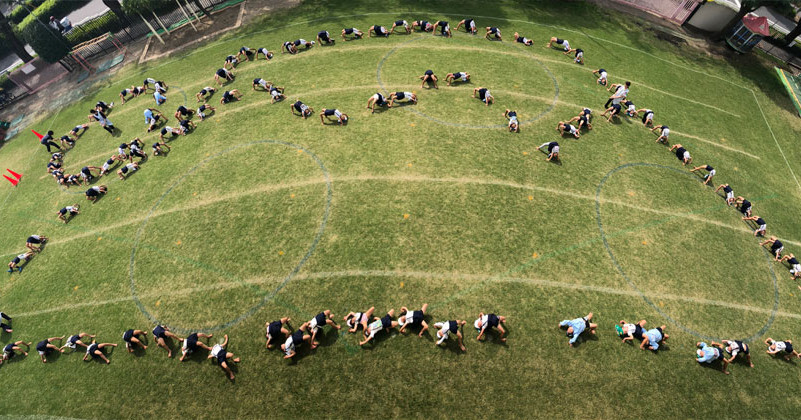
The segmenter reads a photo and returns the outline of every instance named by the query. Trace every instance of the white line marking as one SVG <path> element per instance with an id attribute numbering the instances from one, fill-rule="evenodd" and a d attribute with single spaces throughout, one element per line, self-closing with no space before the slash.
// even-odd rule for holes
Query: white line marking
<path id="1" fill-rule="evenodd" d="M 723 149 L 742 154 L 749 157 L 759 160 L 762 160 L 759 156 L 725 145 L 706 139 L 696 136 L 672 130 L 671 129 L 671 134 L 677 134 L 677 135 L 689 138 L 709 144 Z"/>
<path id="2" fill-rule="evenodd" d="M 640 297 L 639 293 L 633 290 L 529 278 L 512 277 L 508 278 L 500 278 L 496 275 L 482 274 L 438 273 L 414 271 L 352 270 L 299 274 L 294 277 L 294 281 L 307 280 L 320 280 L 351 277 L 370 277 L 430 279 L 446 279 L 464 281 L 512 282 L 530 285 L 535 287 L 567 289 L 632 297 Z M 215 290 L 225 290 L 280 281 L 280 277 L 264 277 L 240 282 L 225 282 L 211 285 L 166 292 L 157 292 L 140 295 L 140 298 L 160 298 L 182 296 Z M 771 314 L 771 309 L 723 301 L 669 294 L 654 294 L 644 293 L 648 297 L 655 300 L 672 300 L 700 305 L 719 307 L 763 314 Z M 14 317 L 29 317 L 90 307 L 104 306 L 134 301 L 131 296 L 99 301 L 89 301 L 21 313 L 17 313 Z M 776 316 L 797 319 L 801 319 L 801 314 L 779 311 Z"/>
<path id="3" fill-rule="evenodd" d="M 751 92 L 755 101 L 757 104 L 764 121 L 779 151 L 785 162 L 787 167 L 800 190 L 801 190 L 801 185 L 790 165 L 788 160 L 785 155 L 774 134 L 770 125 L 768 122 L 760 104 L 753 90 Z"/>

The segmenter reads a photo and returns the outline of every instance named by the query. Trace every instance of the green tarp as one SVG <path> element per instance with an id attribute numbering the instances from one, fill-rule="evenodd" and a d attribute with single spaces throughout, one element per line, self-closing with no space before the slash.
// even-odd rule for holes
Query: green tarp
<path id="1" fill-rule="evenodd" d="M 801 75 L 795 76 L 779 68 L 775 68 L 778 74 L 780 79 L 786 88 L 795 107 L 801 117 L 801 103 L 799 100 L 801 97 Z"/>

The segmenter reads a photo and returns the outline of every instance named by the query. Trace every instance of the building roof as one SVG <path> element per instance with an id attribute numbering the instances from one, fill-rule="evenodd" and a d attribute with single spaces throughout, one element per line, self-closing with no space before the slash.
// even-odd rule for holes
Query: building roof
<path id="1" fill-rule="evenodd" d="M 750 13 L 743 17 L 742 21 L 745 26 L 753 33 L 759 34 L 763 36 L 770 36 L 768 19 L 765 17 L 760 17 Z"/>

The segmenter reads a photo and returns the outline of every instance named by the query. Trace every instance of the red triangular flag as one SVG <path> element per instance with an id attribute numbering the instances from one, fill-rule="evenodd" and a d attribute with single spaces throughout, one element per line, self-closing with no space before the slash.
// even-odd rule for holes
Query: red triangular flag
<path id="1" fill-rule="evenodd" d="M 39 138 L 40 141 L 43 137 L 44 136 L 34 130 L 30 130 Z"/>
<path id="2" fill-rule="evenodd" d="M 6 170 L 13 175 L 17 180 L 20 180 L 22 176 L 22 174 L 19 174 L 9 169 Z"/>
<path id="3" fill-rule="evenodd" d="M 19 181 L 15 179 L 9 178 L 8 176 L 4 175 L 2 176 L 9 181 L 12 185 L 17 186 L 17 185 Z"/>

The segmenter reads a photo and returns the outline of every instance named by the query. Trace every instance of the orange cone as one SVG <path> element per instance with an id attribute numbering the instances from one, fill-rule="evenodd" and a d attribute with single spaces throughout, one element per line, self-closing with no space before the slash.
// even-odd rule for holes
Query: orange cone
<path id="1" fill-rule="evenodd" d="M 9 169 L 6 170 L 13 175 L 19 182 L 20 178 L 21 180 L 22 174 L 19 174 Z"/>
<path id="2" fill-rule="evenodd" d="M 2 176 L 9 181 L 13 186 L 17 186 L 17 185 L 19 181 L 15 179 L 9 177 L 5 175 Z"/>
<path id="3" fill-rule="evenodd" d="M 44 136 L 34 130 L 31 130 L 38 138 L 40 141 L 43 137 Z"/>

